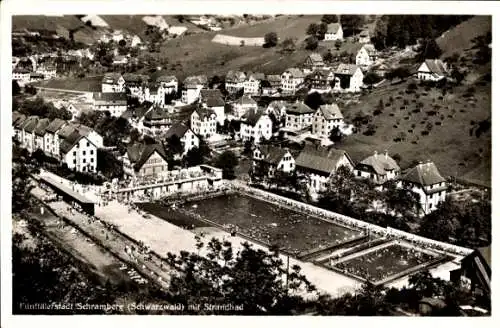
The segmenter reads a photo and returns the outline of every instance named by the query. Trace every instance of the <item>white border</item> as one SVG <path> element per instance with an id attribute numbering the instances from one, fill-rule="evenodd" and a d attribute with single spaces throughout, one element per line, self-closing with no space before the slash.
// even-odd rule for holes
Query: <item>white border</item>
<path id="1" fill-rule="evenodd" d="M 385 327 L 420 326 L 428 324 L 435 326 L 446 324 L 452 326 L 489 325 L 494 321 L 496 310 L 494 305 L 493 317 L 488 318 L 402 318 L 320 317 L 302 317 L 286 318 L 270 317 L 249 319 L 242 317 L 212 317 L 148 316 L 82 316 L 11 316 L 11 209 L 11 123 L 11 47 L 10 43 L 11 15 L 16 14 L 119 14 L 236 14 L 322 14 L 327 13 L 350 14 L 448 14 L 493 15 L 492 32 L 500 26 L 497 11 L 499 3 L 485 1 L 315 1 L 264 1 L 260 0 L 248 1 L 128 1 L 113 0 L 103 1 L 63 1 L 59 0 L 43 1 L 6 0 L 0 2 L 1 16 L 0 56 L 1 60 L 1 113 L 0 119 L 2 136 L 1 141 L 1 207 L 1 273 L 1 313 L 2 327 L 47 326 L 55 327 L 60 326 L 85 327 L 110 325 L 129 326 L 149 325 L 168 326 L 173 325 L 198 324 L 213 326 L 242 326 L 253 327 L 264 324 L 269 326 L 279 324 L 303 326 L 309 324 L 328 326 L 335 325 L 343 327 L 380 324 Z M 493 144 L 496 140 L 497 114 L 498 97 L 493 91 L 498 89 L 496 64 L 500 57 L 494 49 L 492 68 L 493 78 L 492 85 L 492 122 Z M 499 181 L 495 169 L 498 163 L 493 146 L 492 167 L 492 187 Z M 498 213 L 497 197 L 494 192 L 492 213 Z M 498 34 L 493 32 L 493 45 L 500 44 Z M 497 296 L 496 278 L 493 278 L 493 295 Z M 493 236 L 498 235 L 495 220 L 493 216 Z M 495 264 L 498 258 L 494 249 Z M 494 297 L 491 304 L 496 305 Z"/>

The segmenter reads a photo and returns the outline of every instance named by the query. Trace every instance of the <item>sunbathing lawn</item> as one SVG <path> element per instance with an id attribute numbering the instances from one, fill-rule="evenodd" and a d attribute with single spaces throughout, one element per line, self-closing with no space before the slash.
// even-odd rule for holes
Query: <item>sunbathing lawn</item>
<path id="1" fill-rule="evenodd" d="M 308 251 L 318 247 L 333 245 L 361 236 L 362 232 L 339 226 L 299 212 L 294 211 L 263 201 L 242 195 L 231 195 L 212 198 L 185 204 L 182 208 L 189 212 L 200 215 L 209 220 L 222 225 L 233 225 L 238 227 L 238 231 L 269 245 L 277 244 L 289 253 L 297 254 L 301 252 Z"/>
<path id="2" fill-rule="evenodd" d="M 335 264 L 334 267 L 370 281 L 374 283 L 395 274 L 429 261 L 435 258 L 434 256 L 421 252 L 412 248 L 401 246 L 403 245 L 394 244 L 387 247 L 382 248 L 348 260 Z"/>

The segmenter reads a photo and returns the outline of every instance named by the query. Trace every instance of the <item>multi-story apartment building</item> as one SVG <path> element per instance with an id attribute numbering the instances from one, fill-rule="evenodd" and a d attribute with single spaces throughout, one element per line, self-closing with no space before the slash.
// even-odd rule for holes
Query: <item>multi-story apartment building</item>
<path id="1" fill-rule="evenodd" d="M 292 130 L 300 130 L 311 126 L 314 113 L 314 110 L 305 104 L 300 102 L 295 103 L 287 105 L 286 111 L 285 128 Z"/>
<path id="2" fill-rule="evenodd" d="M 289 68 L 281 74 L 281 88 L 284 93 L 291 93 L 291 94 L 295 93 L 304 82 L 305 75 L 300 69 L 296 68 Z"/>
<path id="3" fill-rule="evenodd" d="M 109 111 L 112 116 L 116 117 L 120 117 L 127 109 L 127 97 L 125 93 L 119 92 L 120 93 L 112 92 L 98 92 L 93 94 L 93 102 L 94 110 L 99 111 Z"/>
<path id="4" fill-rule="evenodd" d="M 269 140 L 272 136 L 272 121 L 267 114 L 264 113 L 264 111 L 253 111 L 253 110 L 244 115 L 241 122 L 240 132 L 241 138 L 244 142 L 250 140 L 255 144 L 259 143 L 262 139 Z"/>
<path id="5" fill-rule="evenodd" d="M 124 90 L 125 85 L 125 81 L 123 77 L 120 73 L 106 73 L 103 78 L 101 84 L 101 92 L 106 93 L 112 93 L 123 92 Z"/>
<path id="6" fill-rule="evenodd" d="M 191 130 L 198 135 L 204 138 L 208 139 L 216 134 L 217 122 L 217 116 L 212 110 L 201 108 L 197 108 L 191 115 L 190 120 Z"/>
<path id="7" fill-rule="evenodd" d="M 313 120 L 312 129 L 312 133 L 322 138 L 329 138 L 331 132 L 334 127 L 341 127 L 344 123 L 343 116 L 337 104 L 325 104 L 320 106 L 314 115 Z"/>

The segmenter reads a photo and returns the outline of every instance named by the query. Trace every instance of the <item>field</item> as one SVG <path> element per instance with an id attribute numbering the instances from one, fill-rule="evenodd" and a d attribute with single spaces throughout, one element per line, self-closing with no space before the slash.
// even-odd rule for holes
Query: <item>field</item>
<path id="1" fill-rule="evenodd" d="M 48 88 L 61 89 L 82 91 L 93 92 L 101 92 L 101 83 L 103 76 L 91 76 L 93 77 L 78 78 L 56 79 L 34 84 L 36 86 L 44 87 Z"/>
<path id="2" fill-rule="evenodd" d="M 380 248 L 348 260 L 337 263 L 334 267 L 348 273 L 368 280 L 373 283 L 380 281 L 388 277 L 421 264 L 428 262 L 435 258 L 434 256 L 406 247 L 396 244 L 386 247 Z"/>
<path id="3" fill-rule="evenodd" d="M 238 231 L 268 245 L 277 244 L 287 252 L 295 254 L 325 246 L 332 246 L 360 236 L 361 232 L 333 224 L 308 215 L 291 210 L 243 195 L 229 195 L 185 204 L 181 209 L 194 214 L 221 225 L 225 226 L 232 225 L 236 226 Z"/>
<path id="4" fill-rule="evenodd" d="M 475 180 L 487 185 L 491 183 L 491 130 L 478 137 L 474 134 L 478 121 L 491 119 L 491 98 L 489 85 L 485 86 L 460 86 L 444 96 L 439 89 L 426 89 L 420 85 L 412 95 L 405 92 L 412 80 L 398 85 L 389 85 L 376 90 L 369 94 L 361 97 L 359 103 L 342 108 L 345 117 L 352 120 L 360 110 L 373 117 L 372 123 L 375 127 L 375 135 L 364 135 L 367 129 L 367 125 L 362 126 L 357 134 L 347 137 L 339 147 L 348 151 L 354 161 L 359 161 L 376 151 L 381 151 L 387 149 L 391 155 L 397 154 L 401 156 L 400 167 L 405 168 L 419 160 L 425 161 L 429 159 L 435 162 L 443 176 L 456 176 Z M 379 115 L 374 113 L 378 106 L 381 99 L 385 107 Z"/>

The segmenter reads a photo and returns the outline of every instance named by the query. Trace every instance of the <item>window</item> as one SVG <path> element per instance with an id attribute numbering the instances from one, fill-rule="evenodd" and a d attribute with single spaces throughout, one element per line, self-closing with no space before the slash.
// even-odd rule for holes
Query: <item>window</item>
<path id="1" fill-rule="evenodd" d="M 86 155 L 86 151 L 84 151 L 81 153 L 85 156 Z"/>
<path id="2" fill-rule="evenodd" d="M 90 147 L 90 143 L 88 141 L 87 143 L 87 147 Z"/>
<path id="3" fill-rule="evenodd" d="M 74 159 L 73 162 L 73 164 L 76 164 L 76 159 Z"/>
<path id="4" fill-rule="evenodd" d="M 73 151 L 73 156 L 76 157 L 76 151 Z"/>
<path id="5" fill-rule="evenodd" d="M 94 153 L 94 151 L 92 150 L 90 150 L 90 154 L 93 155 Z"/>
<path id="6" fill-rule="evenodd" d="M 361 171 L 357 171 L 357 175 L 358 177 L 361 176 Z"/>
<path id="7" fill-rule="evenodd" d="M 94 158 L 91 158 L 90 161 L 92 164 L 94 162 Z"/>
<path id="8" fill-rule="evenodd" d="M 86 171 L 86 167 L 83 167 L 82 170 L 84 173 Z"/>

